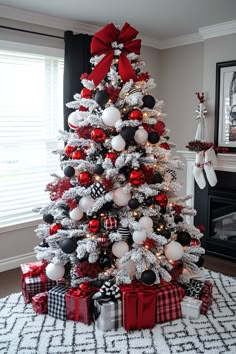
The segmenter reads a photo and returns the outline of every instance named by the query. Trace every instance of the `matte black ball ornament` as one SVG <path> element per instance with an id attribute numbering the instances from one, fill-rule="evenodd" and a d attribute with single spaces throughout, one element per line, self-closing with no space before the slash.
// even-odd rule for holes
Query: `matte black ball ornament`
<path id="1" fill-rule="evenodd" d="M 54 221 L 54 217 L 50 214 L 43 214 L 43 218 L 44 222 L 49 223 L 47 224 L 52 224 Z"/>
<path id="2" fill-rule="evenodd" d="M 64 172 L 63 170 L 65 176 L 71 178 L 69 177 L 73 177 L 75 174 L 75 169 L 71 166 L 67 166 L 64 170 Z"/>
<path id="3" fill-rule="evenodd" d="M 156 173 L 153 177 L 151 181 L 152 184 L 158 183 L 162 183 L 163 182 L 163 178 L 160 173 Z"/>
<path id="4" fill-rule="evenodd" d="M 125 127 L 121 130 L 120 134 L 125 141 L 128 141 L 133 140 L 136 130 L 134 127 L 128 126 L 126 127 Z"/>
<path id="5" fill-rule="evenodd" d="M 103 106 L 107 103 L 109 99 L 109 95 L 107 91 L 105 90 L 100 90 L 102 91 L 97 91 L 95 95 L 95 99 L 96 103 L 97 103 L 101 106 Z"/>
<path id="6" fill-rule="evenodd" d="M 103 174 L 104 170 L 104 169 L 101 164 L 97 164 L 96 166 L 95 164 L 94 170 L 94 174 L 101 175 Z"/>
<path id="7" fill-rule="evenodd" d="M 190 245 L 191 240 L 191 236 L 188 232 L 184 231 L 181 231 L 183 232 L 179 232 L 177 235 L 177 237 L 176 241 L 179 242 L 182 246 L 186 246 Z"/>
<path id="8" fill-rule="evenodd" d="M 161 235 L 165 237 L 167 239 L 169 239 L 171 236 L 171 231 L 168 229 L 164 229 L 161 233 Z"/>
<path id="9" fill-rule="evenodd" d="M 155 283 L 156 279 L 156 275 L 153 271 L 149 269 L 150 270 L 145 270 L 141 275 L 141 280 L 143 284 L 148 285 L 153 285 Z"/>
<path id="10" fill-rule="evenodd" d="M 177 225 L 179 222 L 183 222 L 183 217 L 180 215 L 176 215 L 174 218 L 174 221 Z"/>
<path id="11" fill-rule="evenodd" d="M 155 144 L 159 142 L 160 138 L 159 134 L 155 132 L 150 132 L 148 135 L 148 140 L 151 144 Z"/>
<path id="12" fill-rule="evenodd" d="M 71 238 L 67 238 L 65 239 L 60 241 L 59 244 L 59 245 L 63 252 L 67 254 L 71 254 L 71 253 L 75 252 L 75 251 L 77 247 L 77 241 L 75 239 Z"/>
<path id="13" fill-rule="evenodd" d="M 154 97 L 150 95 L 146 95 L 142 98 L 143 104 L 143 106 L 151 109 L 154 107 L 156 102 Z"/>
<path id="14" fill-rule="evenodd" d="M 130 209 L 137 209 L 140 205 L 139 201 L 137 200 L 139 199 L 133 198 L 129 200 L 128 205 Z"/>
<path id="15" fill-rule="evenodd" d="M 108 268 L 111 266 L 112 262 L 111 256 L 107 254 L 101 254 L 98 260 L 99 265 L 103 268 L 103 269 Z"/>

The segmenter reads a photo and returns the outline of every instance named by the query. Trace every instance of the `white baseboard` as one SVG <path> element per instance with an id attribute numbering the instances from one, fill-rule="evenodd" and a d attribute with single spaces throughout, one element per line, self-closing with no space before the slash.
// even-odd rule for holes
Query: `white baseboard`
<path id="1" fill-rule="evenodd" d="M 24 254 L 17 256 L 8 258 L 0 260 L 0 272 L 2 272 L 13 269 L 17 268 L 21 265 L 19 264 L 33 262 L 37 261 L 35 254 L 36 253 L 26 253 L 28 254 Z"/>

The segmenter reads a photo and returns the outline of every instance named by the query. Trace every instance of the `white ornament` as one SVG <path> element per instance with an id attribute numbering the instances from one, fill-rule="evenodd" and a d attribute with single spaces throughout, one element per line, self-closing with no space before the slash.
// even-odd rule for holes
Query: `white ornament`
<path id="1" fill-rule="evenodd" d="M 126 143 L 124 139 L 123 139 L 121 135 L 116 135 L 118 136 L 113 137 L 111 141 L 112 148 L 117 151 L 123 151 L 125 148 Z"/>
<path id="2" fill-rule="evenodd" d="M 120 187 L 113 191 L 113 199 L 114 203 L 118 206 L 126 206 L 131 198 L 131 194 L 128 192 L 129 193 L 124 192 L 123 187 Z"/>
<path id="3" fill-rule="evenodd" d="M 95 202 L 95 201 L 92 197 L 88 196 L 84 196 L 86 197 L 82 197 L 79 202 L 79 207 L 83 212 L 87 212 L 88 210 L 92 209 Z"/>
<path id="4" fill-rule="evenodd" d="M 183 254 L 183 248 L 180 243 L 179 243 L 175 241 L 171 241 L 165 248 L 165 255 L 168 260 L 171 260 L 176 261 L 182 258 Z"/>
<path id="5" fill-rule="evenodd" d="M 134 139 L 138 144 L 143 145 L 147 142 L 148 138 L 148 133 L 143 127 L 139 127 L 139 129 L 135 132 Z"/>
<path id="6" fill-rule="evenodd" d="M 121 115 L 119 110 L 113 106 L 112 106 L 105 108 L 102 114 L 102 119 L 104 123 L 108 126 L 115 126 L 116 122 L 121 118 Z"/>
<path id="7" fill-rule="evenodd" d="M 75 111 L 71 113 L 70 114 L 68 117 L 68 124 L 71 129 L 75 130 L 79 125 L 77 114 L 77 112 Z"/>
<path id="8" fill-rule="evenodd" d="M 143 230 L 139 231 L 135 231 L 132 236 L 133 240 L 136 244 L 142 244 L 143 242 L 146 238 L 146 232 Z"/>
<path id="9" fill-rule="evenodd" d="M 146 216 L 144 216 L 139 219 L 139 223 L 145 230 L 150 231 L 152 230 L 153 226 L 153 221 L 150 217 Z"/>
<path id="10" fill-rule="evenodd" d="M 128 244 L 124 241 L 117 241 L 119 242 L 115 242 L 112 247 L 112 252 L 116 257 L 120 258 L 126 254 L 128 252 L 129 248 Z"/>
<path id="11" fill-rule="evenodd" d="M 64 276 L 65 271 L 65 267 L 61 264 L 57 264 L 49 263 L 46 268 L 46 274 L 51 280 L 55 280 L 56 281 L 60 279 Z"/>
<path id="12" fill-rule="evenodd" d="M 77 221 L 82 219 L 83 217 L 83 211 L 78 207 L 74 208 L 74 209 L 70 211 L 69 215 L 72 220 Z"/>

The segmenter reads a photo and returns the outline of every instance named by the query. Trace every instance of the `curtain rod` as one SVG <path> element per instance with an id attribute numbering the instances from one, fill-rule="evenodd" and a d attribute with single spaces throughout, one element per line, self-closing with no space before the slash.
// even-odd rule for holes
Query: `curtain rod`
<path id="1" fill-rule="evenodd" d="M 49 37 L 60 39 L 64 39 L 64 37 L 62 37 L 54 35 L 42 33 L 39 32 L 26 30 L 17 28 L 11 27 L 0 25 L 0 28 L 6 29 L 13 30 L 21 32 L 33 34 Z"/>

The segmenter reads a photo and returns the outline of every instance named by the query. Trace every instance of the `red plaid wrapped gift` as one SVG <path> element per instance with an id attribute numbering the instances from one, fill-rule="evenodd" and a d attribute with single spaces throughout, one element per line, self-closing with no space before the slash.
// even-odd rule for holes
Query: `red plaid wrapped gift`
<path id="1" fill-rule="evenodd" d="M 211 306 L 213 301 L 213 284 L 209 281 L 205 281 L 204 286 L 201 292 L 200 299 L 202 302 L 202 304 L 200 312 L 201 314 L 206 315 L 206 314 L 208 310 Z"/>
<path id="2" fill-rule="evenodd" d="M 177 319 L 182 317 L 181 306 L 181 301 L 185 295 L 185 291 L 182 287 L 177 284 L 173 282 L 167 283 L 155 286 L 157 299 L 157 323 L 162 323 Z"/>
<path id="3" fill-rule="evenodd" d="M 33 296 L 39 293 L 47 291 L 56 285 L 56 282 L 52 280 L 47 277 L 45 271 L 47 263 L 40 261 L 38 262 L 29 263 L 25 264 L 21 264 L 22 278 L 21 284 L 22 288 L 22 292 L 24 299 L 25 303 L 30 303 Z"/>
<path id="4" fill-rule="evenodd" d="M 88 283 L 83 283 L 77 288 L 72 288 L 67 292 L 65 296 L 66 306 L 66 311 L 67 319 L 71 320 L 76 321 L 82 322 L 88 325 L 92 322 L 92 316 L 93 302 L 92 297 L 98 290 L 97 288 L 93 287 Z"/>
<path id="5" fill-rule="evenodd" d="M 38 314 L 47 314 L 48 312 L 48 293 L 46 292 L 41 292 L 43 293 L 36 294 L 32 299 L 32 307 L 34 311 Z"/>
<path id="6" fill-rule="evenodd" d="M 146 286 L 138 282 L 134 282 L 129 285 L 120 285 L 120 289 L 122 294 L 123 310 L 123 324 L 124 328 L 128 331 L 137 329 L 148 328 L 152 328 L 155 326 L 156 318 L 156 292 L 155 288 Z"/>

